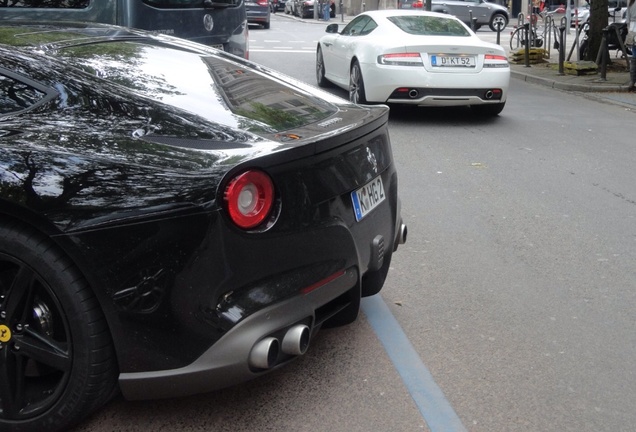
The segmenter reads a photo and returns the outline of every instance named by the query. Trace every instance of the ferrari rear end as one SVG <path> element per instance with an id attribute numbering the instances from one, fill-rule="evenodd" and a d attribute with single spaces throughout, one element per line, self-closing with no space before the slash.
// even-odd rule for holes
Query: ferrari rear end
<path id="1" fill-rule="evenodd" d="M 305 353 L 319 328 L 347 324 L 357 319 L 361 297 L 376 294 L 383 287 L 394 251 L 406 240 L 406 228 L 400 215 L 397 174 L 387 127 L 388 107 L 361 107 L 241 58 L 188 41 L 106 25 L 30 23 L 2 25 L 0 79 L 6 89 L 22 93 L 0 118 L 0 181 L 3 185 L 0 252 L 4 282 L 0 286 L 0 322 L 11 361 L 0 362 L 0 373 L 15 374 L 14 362 L 31 362 L 0 401 L 0 428 L 12 430 L 64 430 L 104 403 L 117 383 L 128 400 L 183 396 L 221 388 L 263 375 Z M 37 295 L 24 295 L 19 282 L 20 267 L 37 275 Z M 51 339 L 44 351 L 23 349 Z M 65 417 L 65 406 L 77 407 L 75 416 Z M 66 347 L 64 361 L 58 361 L 58 346 Z M 89 349 L 98 341 L 102 351 Z"/>
<path id="2" fill-rule="evenodd" d="M 325 325 L 332 326 L 350 323 L 357 318 L 361 296 L 376 294 L 381 288 L 387 274 L 393 252 L 406 240 L 406 228 L 400 216 L 397 177 L 387 130 L 385 109 L 373 109 L 374 119 L 368 125 L 352 129 L 346 137 L 335 135 L 316 142 L 316 149 L 325 149 L 299 157 L 266 157 L 252 160 L 235 168 L 221 188 L 224 211 L 212 230 L 215 245 L 222 245 L 222 250 L 206 250 L 211 254 L 200 258 L 217 264 L 214 272 L 202 267 L 199 277 L 206 284 L 186 282 L 176 290 L 189 290 L 189 295 L 180 299 L 179 316 L 200 333 L 201 320 L 210 326 L 218 340 L 192 362 L 179 368 L 152 372 L 122 373 L 120 383 L 124 395 L 131 399 L 189 394 L 219 388 L 252 378 L 280 366 L 305 353 L 315 332 Z M 251 226 L 249 219 L 256 216 L 260 208 L 269 209 L 257 225 Z M 198 311 L 198 322 L 193 322 L 190 316 L 192 310 Z"/>

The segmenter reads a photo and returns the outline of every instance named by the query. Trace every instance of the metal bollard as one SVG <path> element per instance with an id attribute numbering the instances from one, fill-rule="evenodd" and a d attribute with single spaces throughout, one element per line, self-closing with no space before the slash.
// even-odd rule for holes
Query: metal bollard
<path id="1" fill-rule="evenodd" d="M 473 18 L 472 9 L 469 9 L 469 15 L 471 26 L 471 30 L 476 31 L 475 29 L 476 27 L 476 18 Z"/>
<path id="2" fill-rule="evenodd" d="M 607 80 L 606 76 L 607 70 L 607 65 L 609 53 L 608 48 L 608 39 L 609 27 L 602 28 L 602 39 L 600 49 L 597 58 L 597 65 L 598 63 L 598 56 L 600 56 L 600 64 L 601 68 L 600 72 L 601 76 L 600 75 L 600 80 L 605 81 Z"/>
<path id="3" fill-rule="evenodd" d="M 561 75 L 565 75 L 564 71 L 565 51 L 565 36 L 566 26 L 562 24 L 559 28 L 560 32 L 559 56 L 559 70 L 558 74 Z"/>
<path id="4" fill-rule="evenodd" d="M 500 35 L 504 27 L 503 28 L 503 23 L 499 21 L 498 23 L 497 21 L 497 35 L 496 42 L 499 46 L 500 44 Z"/>
<path id="5" fill-rule="evenodd" d="M 530 67 L 530 48 L 529 50 L 530 42 L 530 24 L 531 23 L 527 22 L 523 24 L 524 29 L 525 29 L 524 33 L 525 41 L 525 67 Z"/>

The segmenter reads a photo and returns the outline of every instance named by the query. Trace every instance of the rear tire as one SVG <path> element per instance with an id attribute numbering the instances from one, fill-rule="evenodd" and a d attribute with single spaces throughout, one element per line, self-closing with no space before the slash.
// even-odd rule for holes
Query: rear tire
<path id="1" fill-rule="evenodd" d="M 320 46 L 318 46 L 316 54 L 316 73 L 317 85 L 320 87 L 329 87 L 330 83 L 325 77 L 325 70 L 324 61 L 322 53 Z"/>
<path id="2" fill-rule="evenodd" d="M 361 71 L 358 61 L 354 61 L 351 68 L 350 72 L 349 93 L 349 100 L 356 104 L 366 104 L 367 102 L 365 93 L 365 89 L 364 82 Z"/>
<path id="3" fill-rule="evenodd" d="M 117 370 L 112 342 L 106 322 L 98 303 L 86 282 L 70 260 L 47 239 L 20 223 L 0 222 L 0 325 L 2 345 L 0 352 L 0 430 L 8 432 L 33 432 L 66 430 L 103 405 L 115 393 Z"/>
<path id="4" fill-rule="evenodd" d="M 392 253 L 385 257 L 382 265 L 379 270 L 369 272 L 362 277 L 361 297 L 366 297 L 378 294 L 381 290 L 387 277 L 392 257 Z"/>
<path id="5" fill-rule="evenodd" d="M 321 328 L 330 328 L 344 326 L 353 323 L 357 318 L 359 314 L 361 299 L 360 286 L 357 285 L 349 291 L 346 296 L 349 303 L 348 303 L 346 307 L 333 316 L 328 319 L 322 324 Z"/>

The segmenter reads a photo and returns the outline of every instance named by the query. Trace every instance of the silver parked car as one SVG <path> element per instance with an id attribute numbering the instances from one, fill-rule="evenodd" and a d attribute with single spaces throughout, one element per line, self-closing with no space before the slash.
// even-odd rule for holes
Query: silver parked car
<path id="1" fill-rule="evenodd" d="M 498 4 L 485 1 L 486 0 L 432 0 L 432 4 L 431 11 L 450 14 L 455 16 L 468 25 L 473 26 L 474 30 L 478 30 L 482 25 L 488 25 L 492 31 L 503 30 L 509 22 L 509 14 L 507 8 Z M 416 9 L 423 10 L 425 6 L 425 0 L 399 0 L 398 6 L 402 9 Z M 471 18 L 476 19 L 475 24 L 471 23 Z"/>
<path id="2" fill-rule="evenodd" d="M 245 3 L 246 12 L 247 16 L 247 20 L 249 24 L 257 24 L 261 25 L 265 29 L 270 29 L 270 13 L 271 13 L 269 1 L 267 0 L 246 0 Z"/>

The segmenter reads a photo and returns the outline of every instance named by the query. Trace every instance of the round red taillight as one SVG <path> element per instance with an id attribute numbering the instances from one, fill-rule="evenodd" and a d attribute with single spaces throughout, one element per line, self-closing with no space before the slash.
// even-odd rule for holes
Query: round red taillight
<path id="1" fill-rule="evenodd" d="M 269 215 L 274 203 L 274 188 L 273 183 L 269 176 L 262 171 L 254 170 L 250 170 L 238 175 L 232 179 L 226 188 L 224 198 L 227 204 L 227 210 L 232 221 L 239 227 L 245 229 L 249 229 L 254 228 L 263 222 Z"/>

